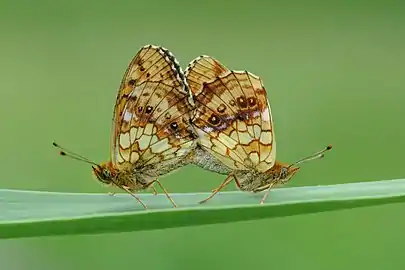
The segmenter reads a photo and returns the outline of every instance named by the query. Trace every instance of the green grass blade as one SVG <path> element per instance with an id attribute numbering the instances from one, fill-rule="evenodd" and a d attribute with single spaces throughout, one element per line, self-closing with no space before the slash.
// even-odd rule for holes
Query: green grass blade
<path id="1" fill-rule="evenodd" d="M 118 194 L 112 197 L 105 194 L 62 193 L 12 190 L 0 190 L 0 238 L 12 238 L 42 236 L 77 234 L 92 234 L 148 230 L 222 223 L 288 216 L 361 207 L 401 202 L 405 202 L 405 179 L 345 184 L 323 186 L 315 186 L 273 189 L 265 205 L 259 205 L 262 193 L 255 194 L 244 192 L 222 192 L 202 206 L 196 203 L 210 194 L 208 193 L 195 193 L 171 194 L 180 208 L 174 209 L 164 195 L 138 194 L 151 210 L 144 211 L 137 202 L 127 194 Z"/>

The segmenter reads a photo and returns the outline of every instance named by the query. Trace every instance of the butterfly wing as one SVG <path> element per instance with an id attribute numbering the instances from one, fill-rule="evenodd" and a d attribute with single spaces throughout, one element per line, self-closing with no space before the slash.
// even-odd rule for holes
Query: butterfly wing
<path id="1" fill-rule="evenodd" d="M 185 71 L 185 77 L 188 84 L 193 95 L 198 95 L 202 91 L 204 82 L 209 82 L 215 79 L 220 75 L 228 71 L 228 69 L 217 60 L 210 56 L 202 55 L 191 61 Z"/>
<path id="2" fill-rule="evenodd" d="M 274 165 L 276 152 L 275 145 L 274 130 L 270 107 L 263 84 L 259 77 L 247 72 L 227 71 L 213 80 L 202 83 L 201 89 L 195 98 L 196 114 L 196 119 L 193 121 L 200 139 L 200 144 L 211 154 L 232 169 L 237 170 L 248 170 L 253 169 L 263 173 Z"/>
<path id="3" fill-rule="evenodd" d="M 188 101 L 189 94 L 182 70 L 172 54 L 167 50 L 161 47 L 149 45 L 142 48 L 131 62 L 122 80 L 117 97 L 113 118 L 113 123 L 111 140 L 112 156 L 113 162 L 119 165 L 126 165 L 131 164 L 138 168 L 159 163 L 164 171 L 165 164 L 169 162 L 175 162 L 186 155 L 191 149 L 195 136 L 190 126 L 191 107 Z"/>

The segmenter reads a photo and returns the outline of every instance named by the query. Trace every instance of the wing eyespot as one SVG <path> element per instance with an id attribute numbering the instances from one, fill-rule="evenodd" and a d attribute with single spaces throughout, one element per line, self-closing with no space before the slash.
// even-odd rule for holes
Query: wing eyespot
<path id="1" fill-rule="evenodd" d="M 237 98 L 238 105 L 242 108 L 247 108 L 247 102 L 245 98 L 246 97 L 241 96 Z"/>
<path id="2" fill-rule="evenodd" d="M 178 129 L 178 125 L 177 122 L 172 122 L 170 125 L 171 129 L 173 130 L 177 130 Z"/>
<path id="3" fill-rule="evenodd" d="M 217 115 L 213 114 L 209 117 L 209 119 L 208 120 L 210 124 L 211 124 L 215 126 L 219 125 L 220 121 L 221 122 L 219 117 Z"/>
<path id="4" fill-rule="evenodd" d="M 248 103 L 249 107 L 255 107 L 257 103 L 257 102 L 256 98 L 252 97 L 249 97 L 248 99 Z"/>
<path id="5" fill-rule="evenodd" d="M 145 112 L 145 113 L 150 114 L 152 112 L 153 108 L 152 106 L 147 106 Z"/>

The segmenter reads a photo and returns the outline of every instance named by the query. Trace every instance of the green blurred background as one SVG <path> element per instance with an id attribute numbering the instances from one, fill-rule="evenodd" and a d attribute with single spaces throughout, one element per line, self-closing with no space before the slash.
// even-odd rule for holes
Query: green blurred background
<path id="1" fill-rule="evenodd" d="M 109 192 L 92 178 L 89 166 L 60 158 L 50 144 L 54 140 L 99 162 L 109 158 L 110 121 L 117 88 L 128 63 L 141 46 L 152 43 L 162 45 L 174 53 L 183 67 L 200 54 L 212 55 L 232 69 L 246 69 L 262 77 L 269 94 L 277 134 L 278 158 L 286 162 L 292 162 L 330 143 L 335 147 L 324 160 L 307 164 L 288 186 L 317 185 L 403 178 L 404 128 L 403 124 L 405 93 L 405 5 L 403 1 L 347 1 L 338 3 L 277 1 L 150 1 L 8 1 L 0 0 L 0 62 L 1 170 L 0 188 L 77 192 Z M 75 236 L 4 240 L 0 241 L 0 269 L 254 269 L 404 269 L 405 221 L 405 204 L 392 205 L 259 221 L 155 231 L 89 236 Z M 209 191 L 224 178 L 191 166 L 163 178 L 165 185 L 171 192 Z"/>

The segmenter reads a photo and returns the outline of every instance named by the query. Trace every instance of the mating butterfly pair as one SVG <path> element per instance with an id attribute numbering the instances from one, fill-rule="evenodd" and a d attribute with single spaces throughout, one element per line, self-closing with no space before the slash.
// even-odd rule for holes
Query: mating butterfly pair
<path id="1" fill-rule="evenodd" d="M 184 73 L 173 55 L 167 50 L 161 47 L 149 45 L 142 48 L 131 62 L 124 75 L 118 92 L 114 109 L 111 137 L 111 159 L 108 163 L 97 164 L 81 156 L 67 150 L 54 143 L 54 146 L 61 148 L 61 154 L 92 164 L 93 171 L 100 182 L 118 187 L 133 195 L 144 208 L 148 208 L 133 192 L 153 187 L 156 182 L 176 208 L 175 203 L 159 181 L 159 177 L 188 164 L 194 164 L 208 170 L 229 176 L 204 202 L 211 198 L 233 179 L 240 190 L 257 192 L 267 190 L 262 202 L 267 198 L 269 190 L 276 184 L 288 181 L 299 169 L 296 165 L 308 160 L 323 157 L 324 152 L 332 148 L 330 146 L 319 152 L 292 165 L 283 164 L 275 160 L 276 148 L 272 116 L 266 92 L 260 79 L 248 72 L 231 71 L 212 57 L 202 56 L 191 62 Z"/>

